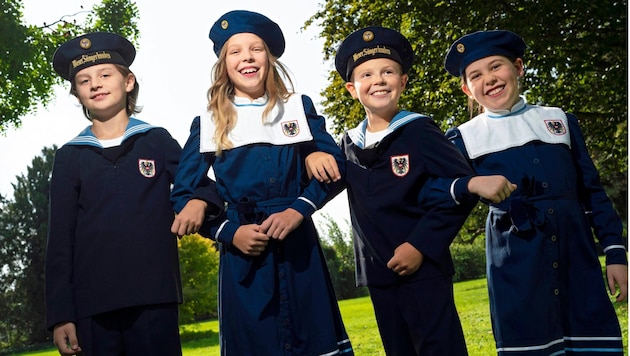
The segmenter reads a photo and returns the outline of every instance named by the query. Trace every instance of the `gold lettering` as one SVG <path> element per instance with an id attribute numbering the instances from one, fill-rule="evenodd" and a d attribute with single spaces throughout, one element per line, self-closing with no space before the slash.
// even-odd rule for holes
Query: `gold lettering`
<path id="1" fill-rule="evenodd" d="M 370 48 L 365 48 L 361 51 L 354 54 L 353 57 L 354 62 L 355 62 L 360 59 L 367 56 L 372 56 L 376 54 L 382 54 L 391 55 L 391 51 L 389 48 L 385 47 L 377 46 L 378 47 Z"/>
<path id="2" fill-rule="evenodd" d="M 93 54 L 89 55 L 83 55 L 79 58 L 72 61 L 72 64 L 73 68 L 77 68 L 77 67 L 87 63 L 93 63 L 99 60 L 110 59 L 111 59 L 111 54 L 107 52 L 103 51 L 104 52 L 97 52 Z"/>

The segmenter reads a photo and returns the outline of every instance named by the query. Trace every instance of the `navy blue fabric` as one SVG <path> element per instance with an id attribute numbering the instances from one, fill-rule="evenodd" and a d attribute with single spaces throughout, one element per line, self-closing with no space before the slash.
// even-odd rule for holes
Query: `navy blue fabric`
<path id="1" fill-rule="evenodd" d="M 626 252 L 623 247 L 621 222 L 600 182 L 598 173 L 589 155 L 576 117 L 567 113 L 571 146 L 533 141 L 523 145 L 484 155 L 469 161 L 478 175 L 502 174 L 519 186 L 509 198 L 498 204 L 491 204 L 486 224 L 486 248 L 487 272 L 492 322 L 497 348 L 500 355 L 548 355 L 559 351 L 568 353 L 606 350 L 607 354 L 622 354 L 621 331 L 602 276 L 593 231 L 600 245 L 607 251 L 607 263 L 627 264 Z M 447 135 L 464 154 L 468 156 L 460 131 L 455 128 L 447 131 Z M 509 121 L 511 114 L 497 119 Z"/>
<path id="2" fill-rule="evenodd" d="M 523 58 L 526 45 L 523 39 L 513 32 L 502 30 L 492 30 L 488 31 L 479 31 L 469 34 L 463 36 L 452 44 L 447 53 L 444 65 L 447 71 L 454 76 L 459 76 L 463 75 L 466 67 L 474 61 L 487 57 L 495 55 L 499 55 L 511 58 Z"/>
<path id="3" fill-rule="evenodd" d="M 78 319 L 127 307 L 168 303 L 181 303 L 182 297 L 176 236 L 169 232 L 174 216 L 169 196 L 181 152 L 180 146 L 165 129 L 154 127 L 132 118 L 121 146 L 102 149 L 89 128 L 56 152 L 51 179 L 48 236 L 46 255 L 46 299 L 47 325 L 49 329 L 60 322 L 74 322 Z M 207 179 L 199 184 L 197 196 L 205 196 L 211 208 L 223 205 L 216 195 L 216 187 Z"/>
<path id="4" fill-rule="evenodd" d="M 282 32 L 279 26 L 267 17 L 259 13 L 243 10 L 236 10 L 225 13 L 212 25 L 209 36 L 213 43 L 213 50 L 218 57 L 223 46 L 231 36 L 240 33 L 252 33 L 263 39 L 269 48 L 272 55 L 278 58 L 283 54 L 285 47 L 285 40 Z"/>
<path id="5" fill-rule="evenodd" d="M 226 355 L 312 355 L 331 354 L 352 355 L 352 347 L 343 325 L 327 267 L 311 217 L 312 213 L 330 199 L 335 193 L 328 184 L 302 179 L 305 173 L 304 160 L 314 149 L 335 155 L 343 174 L 344 163 L 336 143 L 326 131 L 324 118 L 317 114 L 310 98 L 302 96 L 302 101 L 309 125 L 308 129 L 314 137 L 312 142 L 278 145 L 257 143 L 225 150 L 218 157 L 213 153 L 199 153 L 200 117 L 193 119 L 190 136 L 184 147 L 172 194 L 172 200 L 176 208 L 182 207 L 192 195 L 198 181 L 213 168 L 219 194 L 227 204 L 226 215 L 207 226 L 206 235 L 220 242 L 219 307 L 221 354 Z M 235 232 L 241 224 L 260 223 L 265 217 L 292 207 L 304 216 L 302 223 L 281 242 L 272 241 L 260 257 L 246 256 L 231 244 Z M 260 124 L 260 118 L 242 118 L 238 120 L 253 120 Z"/>
<path id="6" fill-rule="evenodd" d="M 354 68 L 365 61 L 376 58 L 389 58 L 401 64 L 404 73 L 407 73 L 413 64 L 414 56 L 412 47 L 407 38 L 397 31 L 387 28 L 376 26 L 373 26 L 360 29 L 347 36 L 339 47 L 335 59 L 335 65 L 338 72 L 345 81 L 349 81 Z"/>
<path id="7" fill-rule="evenodd" d="M 78 71 L 84 68 L 98 64 L 109 63 L 119 64 L 128 67 L 133 63 L 136 53 L 135 48 L 132 43 L 122 36 L 113 33 L 101 32 L 95 32 L 82 35 L 66 42 L 57 49 L 53 57 L 53 67 L 60 76 L 67 80 L 71 80 Z"/>
<path id="8" fill-rule="evenodd" d="M 431 198 L 431 183 L 435 178 L 442 177 L 469 179 L 473 172 L 461 153 L 449 142 L 434 121 L 424 115 L 400 127 L 383 139 L 378 145 L 362 149 L 346 134 L 342 141 L 341 148 L 347 160 L 346 177 L 353 229 L 358 285 L 377 286 L 393 285 L 419 279 L 454 274 L 454 269 L 449 247 L 476 202 L 471 201 L 456 207 L 443 208 Z M 393 255 L 394 249 L 405 242 L 409 242 L 426 256 L 423 265 L 414 275 L 401 277 L 385 266 Z M 395 175 L 392 157 L 408 155 L 409 171 L 403 176 Z"/>
<path id="9" fill-rule="evenodd" d="M 82 351 L 82 355 L 99 356 L 126 355 L 164 355 L 175 356 L 182 355 L 178 324 L 178 303 L 133 307 L 109 312 L 78 320 L 77 325 L 77 335 Z"/>
<path id="10" fill-rule="evenodd" d="M 441 356 L 446 355 L 459 356 L 468 355 L 461 323 L 455 305 L 453 291 L 452 276 L 442 276 L 397 285 L 384 288 L 374 287 L 369 288 L 371 300 L 374 306 L 376 318 L 386 354 L 393 355 Z"/>

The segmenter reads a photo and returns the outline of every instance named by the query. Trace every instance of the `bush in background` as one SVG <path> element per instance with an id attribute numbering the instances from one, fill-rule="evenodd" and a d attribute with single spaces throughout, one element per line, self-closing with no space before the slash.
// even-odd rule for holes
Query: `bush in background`
<path id="1" fill-rule="evenodd" d="M 185 324 L 217 317 L 218 311 L 218 277 L 219 255 L 213 241 L 196 234 L 183 236 L 178 242 L 180 269 L 182 284 L 184 303 L 180 305 L 179 311 L 181 324 Z"/>
<path id="2" fill-rule="evenodd" d="M 460 243 L 455 243 L 451 245 L 450 249 L 453 259 L 455 270 L 455 274 L 452 281 L 456 282 L 463 281 L 485 277 L 486 272 L 485 265 L 485 249 L 481 241 L 470 244 Z"/>

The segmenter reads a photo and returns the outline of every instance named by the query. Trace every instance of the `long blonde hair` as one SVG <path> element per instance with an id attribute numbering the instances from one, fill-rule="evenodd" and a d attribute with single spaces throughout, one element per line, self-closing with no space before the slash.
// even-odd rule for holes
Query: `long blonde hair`
<path id="1" fill-rule="evenodd" d="M 235 127 L 238 118 L 233 103 L 235 92 L 234 86 L 228 77 L 226 61 L 227 50 L 225 45 L 221 50 L 219 57 L 213 68 L 213 82 L 207 93 L 208 101 L 207 111 L 212 112 L 215 125 L 215 130 L 213 137 L 216 144 L 216 156 L 220 155 L 223 150 L 232 148 L 233 146 L 228 136 L 230 131 Z M 266 42 L 264 45 L 267 54 L 270 71 L 267 72 L 265 80 L 265 91 L 268 97 L 268 101 L 261 119 L 263 124 L 268 115 L 274 107 L 279 101 L 286 101 L 290 95 L 294 93 L 294 86 L 287 69 L 276 57 L 272 56 Z M 288 81 L 289 86 L 288 88 L 284 80 Z"/>

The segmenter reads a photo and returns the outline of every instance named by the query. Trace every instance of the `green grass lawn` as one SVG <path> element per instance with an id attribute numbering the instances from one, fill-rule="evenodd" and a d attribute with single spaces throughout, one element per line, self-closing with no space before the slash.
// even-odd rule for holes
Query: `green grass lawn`
<path id="1" fill-rule="evenodd" d="M 495 354 L 494 345 L 489 317 L 487 292 L 485 279 L 471 280 L 454 284 L 454 290 L 456 302 L 463 326 L 470 356 L 486 356 Z M 356 355 L 384 356 L 384 352 L 380 340 L 371 303 L 369 297 L 340 301 L 342 316 Z M 215 320 L 181 326 L 184 356 L 219 355 L 218 336 L 218 324 Z M 627 356 L 628 344 L 628 302 L 614 304 L 622 327 L 624 339 L 624 346 Z M 54 356 L 59 355 L 54 348 L 20 355 L 37 356 Z"/>

